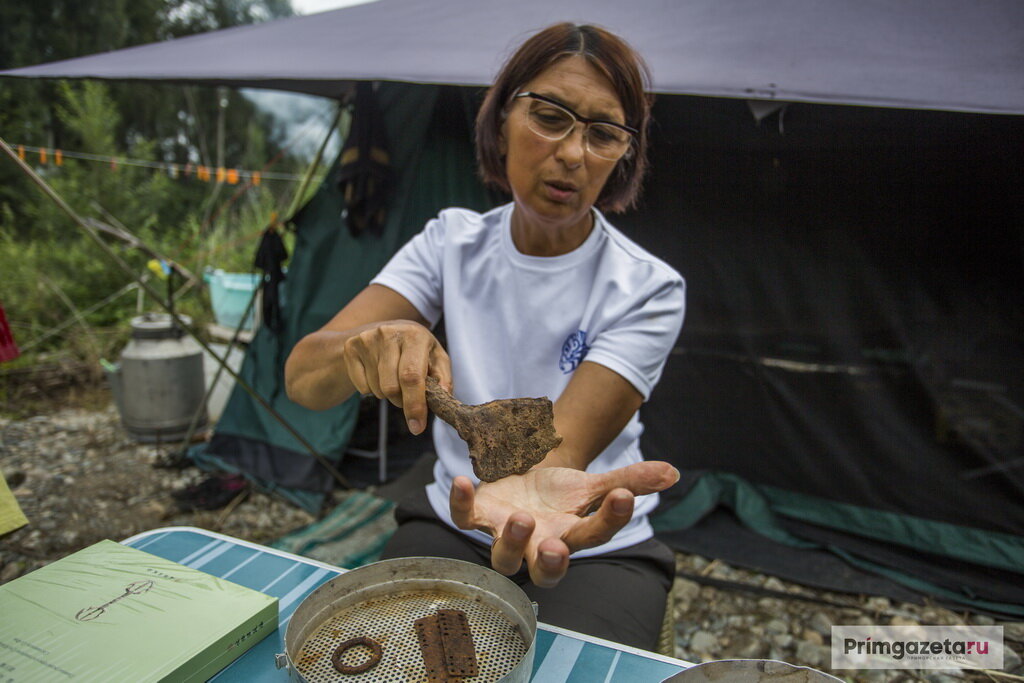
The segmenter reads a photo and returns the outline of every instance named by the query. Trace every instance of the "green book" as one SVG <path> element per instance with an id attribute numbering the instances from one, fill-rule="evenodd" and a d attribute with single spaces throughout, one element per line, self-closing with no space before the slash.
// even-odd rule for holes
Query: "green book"
<path id="1" fill-rule="evenodd" d="M 165 559 L 107 540 L 96 544 L 0 586 L 0 681 L 81 682 L 205 681 L 276 629 L 278 624 L 278 599 Z"/>

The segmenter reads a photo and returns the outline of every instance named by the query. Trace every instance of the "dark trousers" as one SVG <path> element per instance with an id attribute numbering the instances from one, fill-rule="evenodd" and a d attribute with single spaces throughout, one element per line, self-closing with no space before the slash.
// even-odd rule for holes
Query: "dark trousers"
<path id="1" fill-rule="evenodd" d="M 668 547 L 653 538 L 633 546 L 595 557 L 572 559 L 565 577 L 553 588 L 539 588 L 531 583 L 525 563 L 520 571 L 508 578 L 521 587 L 530 599 L 539 605 L 538 619 L 546 623 L 647 650 L 655 650 L 658 641 L 668 594 L 674 575 L 674 555 Z M 404 500 L 397 508 L 395 514 L 399 527 L 384 549 L 382 559 L 415 556 L 446 557 L 490 567 L 490 548 L 449 527 L 435 515 L 424 492 L 420 491 Z"/>

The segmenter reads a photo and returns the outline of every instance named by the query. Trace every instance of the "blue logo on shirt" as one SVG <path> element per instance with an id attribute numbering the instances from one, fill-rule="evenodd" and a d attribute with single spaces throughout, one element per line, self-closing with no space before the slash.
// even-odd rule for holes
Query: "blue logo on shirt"
<path id="1" fill-rule="evenodd" d="M 565 375 L 576 369 L 584 359 L 590 347 L 586 343 L 586 331 L 582 330 L 578 330 L 568 336 L 563 345 L 559 362 L 559 367 Z"/>

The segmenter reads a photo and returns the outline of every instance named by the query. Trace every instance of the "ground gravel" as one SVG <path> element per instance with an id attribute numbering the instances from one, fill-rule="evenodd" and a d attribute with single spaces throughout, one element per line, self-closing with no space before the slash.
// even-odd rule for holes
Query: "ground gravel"
<path id="1" fill-rule="evenodd" d="M 122 430 L 116 410 L 112 406 L 101 410 L 68 409 L 23 419 L 0 418 L 0 468 L 31 524 L 0 539 L 0 583 L 103 539 L 122 540 L 143 531 L 165 526 L 194 526 L 265 544 L 313 521 L 313 517 L 279 499 L 257 491 L 245 491 L 221 510 L 182 512 L 170 493 L 199 482 L 206 475 L 193 467 L 179 469 L 160 467 L 179 445 L 154 446 L 133 442 Z"/>
<path id="2" fill-rule="evenodd" d="M 676 657 L 695 662 L 728 659 L 770 658 L 819 669 L 849 681 L 926 681 L 930 683 L 950 683 L 954 681 L 1024 681 L 1021 654 L 1024 650 L 1024 624 L 996 620 L 987 616 L 955 611 L 931 604 L 917 604 L 892 601 L 884 597 L 843 594 L 813 589 L 697 555 L 677 553 L 677 570 L 688 576 L 731 583 L 735 588 L 725 589 L 701 584 L 700 580 L 677 577 L 674 587 Z M 951 670 L 917 671 L 831 671 L 831 626 L 836 625 L 873 625 L 916 625 L 1003 624 L 1007 650 L 1002 671 L 978 672 Z"/>

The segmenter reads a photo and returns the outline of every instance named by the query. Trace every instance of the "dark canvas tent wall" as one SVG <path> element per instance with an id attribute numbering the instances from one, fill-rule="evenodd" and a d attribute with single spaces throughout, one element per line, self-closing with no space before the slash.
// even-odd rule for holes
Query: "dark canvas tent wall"
<path id="1" fill-rule="evenodd" d="M 717 546 L 714 534 L 728 533 L 728 525 L 711 514 L 707 530 L 672 531 L 695 523 L 721 504 L 777 542 L 826 548 L 871 569 L 898 567 L 916 578 L 901 582 L 927 593 L 1021 614 L 1024 597 L 1024 280 L 1024 202 L 1020 181 L 1024 166 L 1011 141 L 1024 139 L 1024 118 L 795 104 L 757 124 L 744 102 L 677 98 L 659 101 L 652 172 L 642 210 L 620 221 L 636 239 L 664 257 L 688 277 L 688 316 L 676 352 L 645 412 L 645 454 L 668 458 L 688 469 L 688 479 L 668 495 L 660 513 L 659 528 L 678 545 L 764 566 L 785 553 L 768 540 L 743 548 Z"/>
<path id="2" fill-rule="evenodd" d="M 716 521 L 710 508 L 726 504 L 762 535 L 742 548 L 748 560 L 773 543 L 819 547 L 880 571 L 913 572 L 921 590 L 1006 611 L 1020 609 L 1024 547 L 1022 456 L 1022 217 L 1020 144 L 1024 109 L 1024 6 L 1014 0 L 879 2 L 747 1 L 509 3 L 383 0 L 368 5 L 12 72 L 14 76 L 135 78 L 275 87 L 335 96 L 351 78 L 485 85 L 508 47 L 539 26 L 564 19 L 608 25 L 640 47 L 651 63 L 659 99 L 650 182 L 642 208 L 615 221 L 689 278 L 688 318 L 680 343 L 645 414 L 647 456 L 672 460 L 689 475 L 663 508 L 662 534 L 685 547 L 701 542 L 687 532 Z M 302 330 L 315 328 L 367 279 L 381 258 L 441 205 L 468 202 L 458 181 L 421 213 L 396 207 L 384 247 L 371 255 L 346 241 L 328 185 L 298 220 L 304 237 L 291 265 L 288 339 L 279 347 L 260 337 L 255 348 L 279 359 Z M 425 153 L 398 164 L 407 193 L 439 179 Z M 248 430 L 260 417 L 233 403 L 222 430 Z M 745 98 L 788 105 L 756 122 Z M 332 268 L 354 273 L 343 289 L 327 294 Z M 465 145 L 451 168 L 468 168 L 472 156 Z M 404 96 L 387 103 L 391 130 Z M 736 538 L 718 534 L 728 551 L 738 555 Z M 342 427 L 323 444 L 324 449 L 345 440 Z M 323 253 L 338 254 L 338 266 L 327 266 Z M 301 417 L 307 430 L 323 422 Z"/>

